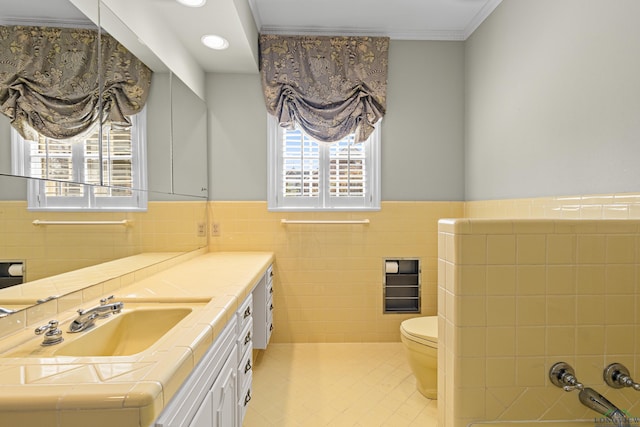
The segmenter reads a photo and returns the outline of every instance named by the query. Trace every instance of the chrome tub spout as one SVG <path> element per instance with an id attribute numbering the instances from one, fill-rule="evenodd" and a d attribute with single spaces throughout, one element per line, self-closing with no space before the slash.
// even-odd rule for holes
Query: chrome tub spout
<path id="1" fill-rule="evenodd" d="M 590 387 L 585 387 L 579 393 L 579 399 L 582 404 L 591 409 L 606 417 L 615 423 L 614 425 L 621 427 L 629 427 L 630 425 L 628 417 L 618 408 L 603 396 Z"/>

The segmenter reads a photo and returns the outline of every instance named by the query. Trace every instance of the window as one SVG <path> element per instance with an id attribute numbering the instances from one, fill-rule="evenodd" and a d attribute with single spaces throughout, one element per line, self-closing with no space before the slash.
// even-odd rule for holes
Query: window
<path id="1" fill-rule="evenodd" d="M 276 117 L 269 115 L 269 177 L 268 204 L 270 210 L 375 210 L 380 208 L 380 187 L 379 160 L 380 124 L 367 141 L 355 144 L 353 134 L 340 141 L 329 144 L 315 141 L 300 130 L 288 130 L 278 126 Z"/>
<path id="2" fill-rule="evenodd" d="M 105 124 L 102 128 L 102 162 L 100 162 L 98 136 L 98 126 L 84 135 L 64 140 L 56 140 L 40 135 L 36 141 L 25 140 L 12 128 L 12 146 L 13 168 L 16 174 L 40 179 L 30 180 L 28 188 L 28 208 L 34 210 L 145 210 L 147 201 L 146 191 L 139 191 L 146 188 L 146 157 L 145 153 L 146 131 L 146 119 L 144 111 L 132 117 L 132 125 L 128 128 L 119 128 L 115 125 Z M 100 186 L 101 178 L 105 186 Z"/>

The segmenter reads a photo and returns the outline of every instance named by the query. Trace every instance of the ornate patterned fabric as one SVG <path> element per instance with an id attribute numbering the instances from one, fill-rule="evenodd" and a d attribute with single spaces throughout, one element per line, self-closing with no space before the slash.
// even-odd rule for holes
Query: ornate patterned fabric
<path id="1" fill-rule="evenodd" d="M 311 137 L 324 142 L 335 142 L 355 132 L 357 141 L 365 141 L 373 130 L 376 122 L 385 115 L 389 39 L 380 37 L 361 37 L 339 36 L 333 37 L 260 35 L 260 63 L 263 91 L 268 112 L 277 117 L 281 126 L 291 129 L 297 124 Z"/>
<path id="2" fill-rule="evenodd" d="M 50 138 L 63 139 L 78 135 L 86 131 L 99 120 L 99 74 L 101 70 L 104 89 L 102 93 L 102 120 L 108 120 L 125 126 L 130 124 L 128 116 L 134 115 L 144 107 L 151 83 L 151 70 L 118 42 L 109 35 L 88 29 L 18 26 L 0 26 L 0 112 L 9 117 L 13 126 L 28 140 L 30 128 Z M 98 43 L 100 39 L 102 61 L 98 60 Z"/>

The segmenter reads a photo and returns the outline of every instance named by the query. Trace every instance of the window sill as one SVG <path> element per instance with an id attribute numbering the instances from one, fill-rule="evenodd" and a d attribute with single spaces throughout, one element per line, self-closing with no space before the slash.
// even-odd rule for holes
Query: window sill
<path id="1" fill-rule="evenodd" d="M 146 212 L 148 208 L 71 208 L 67 207 L 61 208 L 34 208 L 30 207 L 26 209 L 31 212 L 59 212 L 82 213 L 113 213 L 117 212 L 121 213 L 134 212 Z"/>
<path id="2" fill-rule="evenodd" d="M 373 212 L 380 211 L 382 207 L 372 207 L 360 208 L 348 207 L 340 208 L 336 207 L 328 208 L 300 208 L 278 207 L 277 208 L 269 207 L 268 210 L 270 212 L 330 212 L 334 213 L 337 212 Z"/>

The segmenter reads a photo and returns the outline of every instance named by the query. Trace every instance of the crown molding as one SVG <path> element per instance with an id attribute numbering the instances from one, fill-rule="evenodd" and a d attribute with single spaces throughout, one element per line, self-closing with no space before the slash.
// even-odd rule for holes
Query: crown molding
<path id="1" fill-rule="evenodd" d="M 295 35 L 324 36 L 385 36 L 397 40 L 432 40 L 455 41 L 465 40 L 464 31 L 444 30 L 439 31 L 431 30 L 427 31 L 423 30 L 396 30 L 380 31 L 380 29 L 370 28 L 361 28 L 357 29 L 341 27 L 317 27 L 275 26 L 263 26 L 259 32 L 266 34 Z"/>
<path id="2" fill-rule="evenodd" d="M 498 6 L 503 0 L 489 0 L 474 17 L 467 26 L 464 31 L 464 41 L 473 34 L 473 33 L 484 21 Z"/>
<path id="3" fill-rule="evenodd" d="M 22 16 L 20 17 L 4 16 L 0 18 L 0 25 L 20 26 L 45 26 L 56 27 L 79 28 L 83 28 L 96 29 L 97 27 L 94 23 L 89 20 L 79 19 L 66 19 L 44 18 L 35 17 L 31 18 Z"/>
<path id="4" fill-rule="evenodd" d="M 379 28 L 367 28 L 329 27 L 276 26 L 262 25 L 259 13 L 259 8 L 256 4 L 256 0 L 249 0 L 249 5 L 253 14 L 256 25 L 260 33 L 269 34 L 292 35 L 304 35 L 327 36 L 335 35 L 352 36 L 386 36 L 396 40 L 414 40 L 455 41 L 464 41 L 474 32 L 503 0 L 488 0 L 480 10 L 463 30 L 419 30 L 400 28 L 395 29 L 391 28 L 383 31 Z"/>

